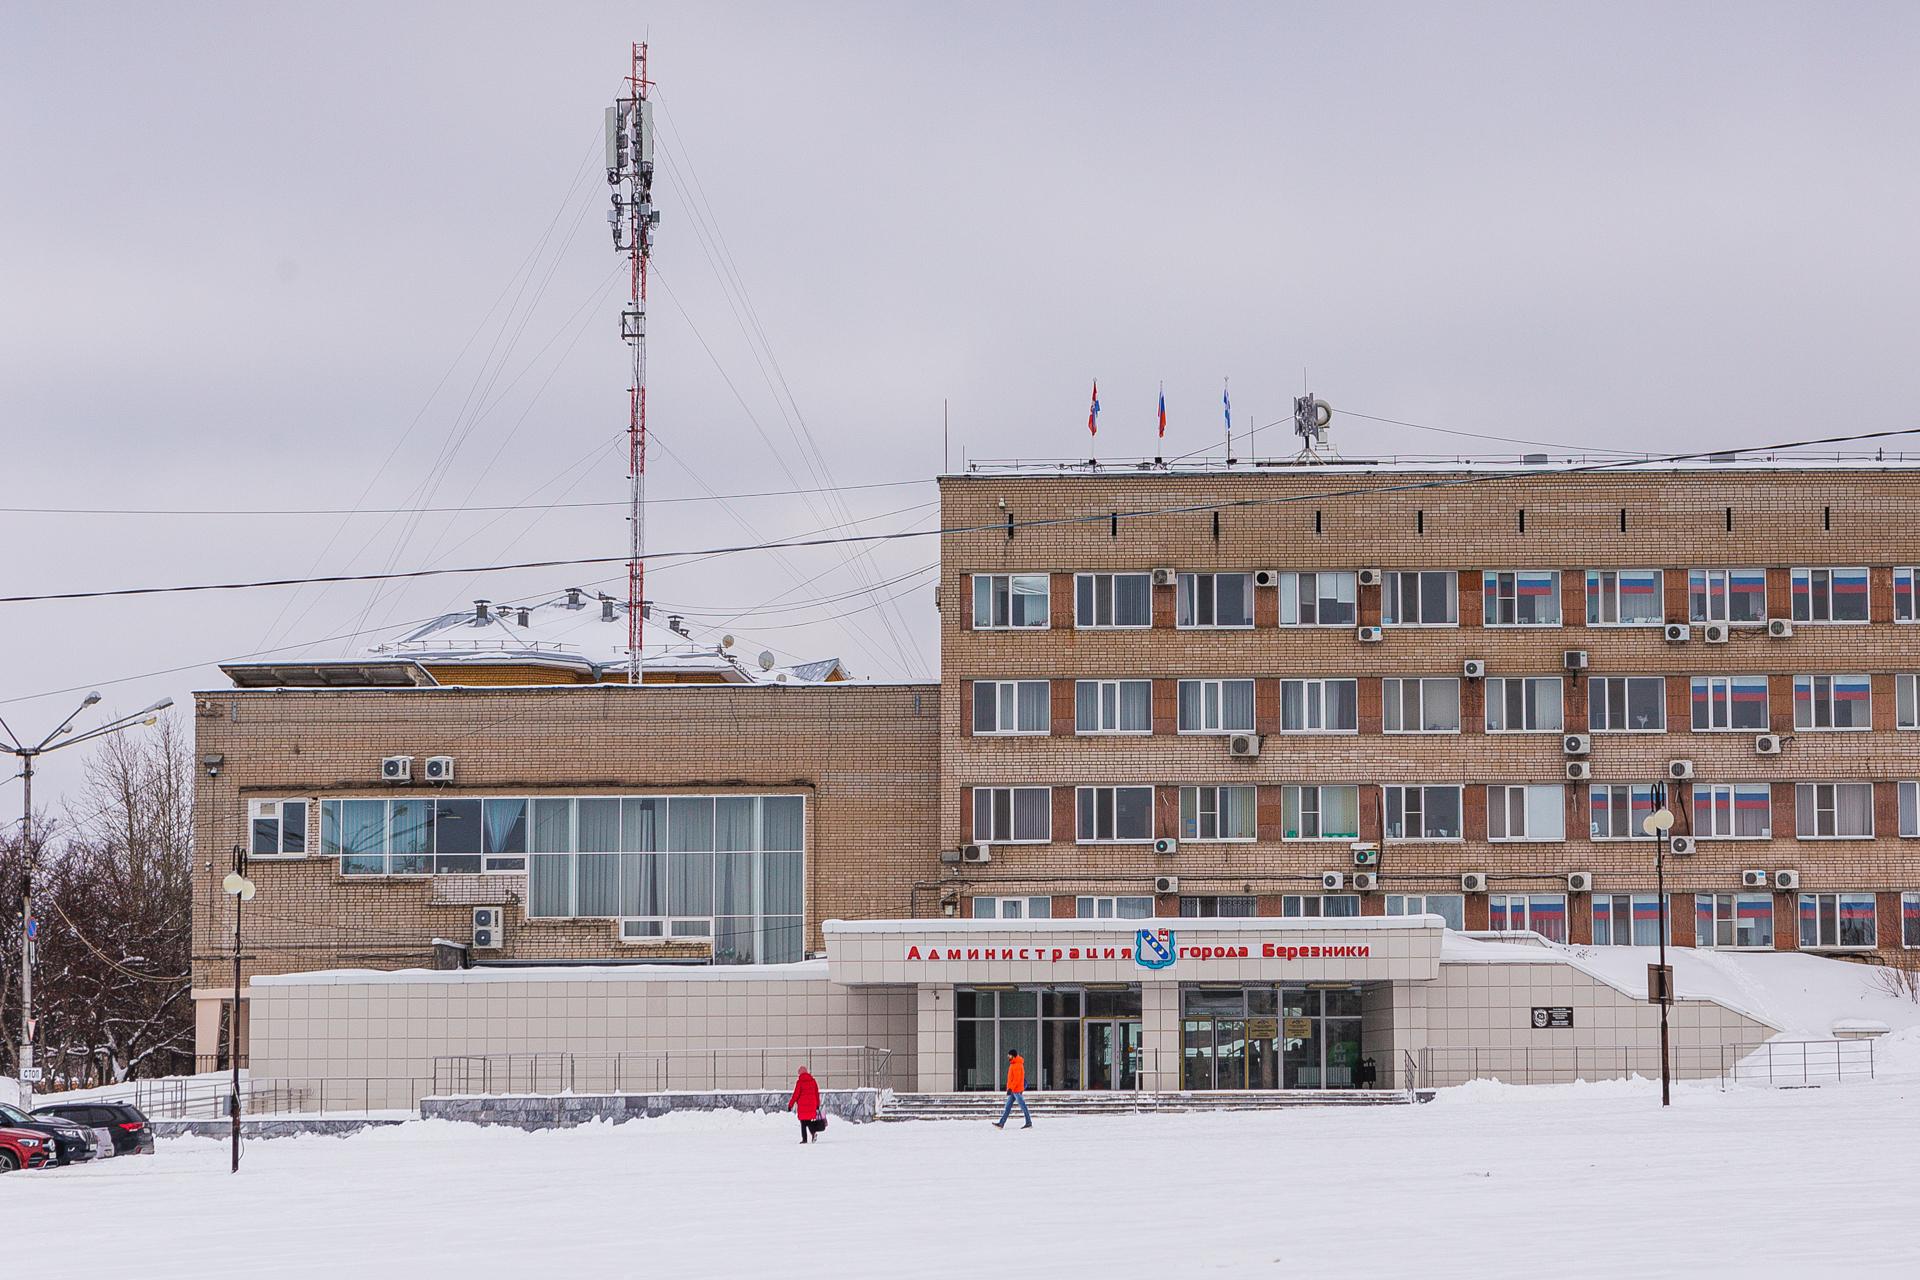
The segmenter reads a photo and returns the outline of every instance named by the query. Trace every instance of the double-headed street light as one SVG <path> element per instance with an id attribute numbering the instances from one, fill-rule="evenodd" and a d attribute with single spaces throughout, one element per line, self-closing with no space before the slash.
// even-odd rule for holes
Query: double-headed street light
<path id="1" fill-rule="evenodd" d="M 241 1128 L 241 1101 L 239 1067 L 239 1025 L 241 1013 L 240 993 L 242 956 L 241 945 L 242 904 L 255 896 L 256 886 L 244 873 L 246 856 L 243 846 L 236 845 L 233 851 L 234 869 L 222 879 L 222 891 L 234 899 L 233 974 L 233 998 L 229 1020 L 229 1049 L 232 1090 L 230 1100 L 231 1132 L 231 1172 L 237 1173 L 240 1160 Z"/>
<path id="2" fill-rule="evenodd" d="M 1673 996 L 1672 970 L 1667 964 L 1666 941 L 1668 929 L 1668 902 L 1664 882 L 1664 859 L 1668 835 L 1675 822 L 1675 815 L 1666 805 L 1665 783 L 1654 783 L 1650 796 L 1655 809 L 1643 819 L 1642 828 L 1656 840 L 1656 886 L 1659 914 L 1659 961 L 1649 972 L 1649 996 L 1658 1003 L 1660 1011 L 1660 1042 L 1662 1106 L 1670 1106 L 1669 1011 Z"/>

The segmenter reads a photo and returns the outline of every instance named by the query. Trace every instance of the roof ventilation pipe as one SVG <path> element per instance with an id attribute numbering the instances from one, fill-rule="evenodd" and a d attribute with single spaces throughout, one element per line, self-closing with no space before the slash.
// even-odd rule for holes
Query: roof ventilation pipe
<path id="1" fill-rule="evenodd" d="M 473 626 L 486 626 L 491 620 L 491 601 L 483 599 L 475 600 Z"/>

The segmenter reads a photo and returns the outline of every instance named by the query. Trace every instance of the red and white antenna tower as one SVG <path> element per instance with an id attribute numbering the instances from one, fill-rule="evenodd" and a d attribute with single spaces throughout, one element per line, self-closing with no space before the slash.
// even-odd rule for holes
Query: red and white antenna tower
<path id="1" fill-rule="evenodd" d="M 645 342 L 648 269 L 654 229 L 660 218 L 650 199 L 654 165 L 654 134 L 645 42 L 632 44 L 626 96 L 617 99 L 606 112 L 606 168 L 613 199 L 609 217 L 616 250 L 628 255 L 630 267 L 630 295 L 621 320 L 622 336 L 631 351 L 629 446 L 630 513 L 630 554 L 628 570 L 628 684 L 641 685 L 644 630 L 645 480 L 647 429 Z"/>

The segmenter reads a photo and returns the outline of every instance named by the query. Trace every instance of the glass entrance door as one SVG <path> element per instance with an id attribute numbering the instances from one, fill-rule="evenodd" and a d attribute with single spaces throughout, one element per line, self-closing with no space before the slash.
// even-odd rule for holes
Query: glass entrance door
<path id="1" fill-rule="evenodd" d="M 1086 1047 L 1085 1088 L 1092 1090 L 1129 1090 L 1137 1088 L 1143 1038 L 1141 1021 L 1122 1019 L 1089 1019 L 1085 1024 L 1083 1040 Z"/>

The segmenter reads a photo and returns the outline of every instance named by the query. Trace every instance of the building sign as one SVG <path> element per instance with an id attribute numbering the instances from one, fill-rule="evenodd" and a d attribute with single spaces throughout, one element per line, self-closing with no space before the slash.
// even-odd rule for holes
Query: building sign
<path id="1" fill-rule="evenodd" d="M 1285 1038 L 1292 1040 L 1307 1040 L 1313 1037 L 1313 1019 L 1304 1017 L 1288 1017 L 1284 1023 Z"/>
<path id="2" fill-rule="evenodd" d="M 1534 1029 L 1561 1029 L 1574 1027 L 1572 1007 L 1533 1007 L 1531 1011 L 1531 1021 Z"/>
<path id="3" fill-rule="evenodd" d="M 908 943 L 904 959 L 921 963 L 1017 961 L 1055 964 L 1107 960 L 1133 961 L 1150 970 L 1170 967 L 1178 960 L 1200 961 L 1255 958 L 1287 961 L 1329 959 L 1370 959 L 1371 945 L 1301 945 L 1264 942 L 1259 944 L 1179 945 L 1170 930 L 1146 946 L 1147 931 L 1142 930 L 1134 945 L 1049 947 L 1037 946 L 1005 946 L 963 947 Z M 1148 946 L 1144 959 L 1136 948 Z"/>
<path id="4" fill-rule="evenodd" d="M 1176 939 L 1172 930 L 1143 928 L 1137 931 L 1136 940 L 1135 963 L 1148 970 L 1157 970 L 1169 967 L 1176 961 Z"/>
<path id="5" fill-rule="evenodd" d="M 1276 1018 L 1254 1017 L 1247 1019 L 1245 1026 L 1247 1038 L 1251 1040 L 1274 1039 L 1279 1035 L 1279 1024 Z"/>

